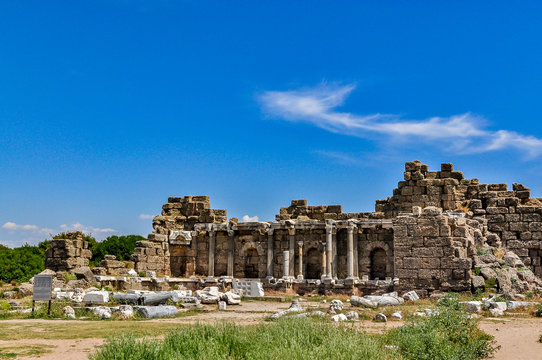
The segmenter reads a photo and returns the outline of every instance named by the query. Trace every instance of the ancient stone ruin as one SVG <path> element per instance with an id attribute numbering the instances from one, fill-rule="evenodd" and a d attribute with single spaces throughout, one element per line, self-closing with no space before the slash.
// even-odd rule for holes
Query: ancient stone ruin
<path id="1" fill-rule="evenodd" d="M 344 213 L 340 205 L 309 206 L 306 200 L 293 200 L 290 206 L 281 208 L 274 221 L 238 222 L 235 218 L 228 220 L 226 210 L 212 209 L 208 196 L 170 197 L 162 209 L 162 214 L 153 219 L 153 231 L 145 241 L 138 242 L 132 258 L 136 274 L 143 277 L 131 284 L 122 284 L 124 288 L 167 288 L 176 284 L 195 290 L 224 281 L 254 279 L 263 282 L 264 289 L 325 292 L 364 293 L 419 290 L 423 296 L 435 291 L 472 291 L 492 283 L 508 295 L 542 289 L 542 200 L 530 198 L 530 189 L 515 183 L 510 191 L 505 184 L 479 184 L 478 179 L 467 179 L 449 163 L 441 164 L 441 171 L 429 171 L 428 166 L 418 161 L 405 163 L 404 179 L 387 199 L 377 200 L 375 212 Z M 91 253 L 82 239 L 53 240 L 47 255 L 46 267 L 58 271 L 71 271 L 78 267 L 87 267 Z M 120 281 L 113 277 L 98 277 L 111 274 L 123 275 L 130 274 L 123 264 L 108 256 L 101 265 L 93 270 L 99 282 L 114 286 Z"/>
<path id="2" fill-rule="evenodd" d="M 46 253 L 45 268 L 55 271 L 71 271 L 83 267 L 88 267 L 90 258 L 92 257 L 92 253 L 88 248 L 88 242 L 83 240 L 83 233 L 79 232 L 65 234 L 66 238 L 51 240 L 50 247 Z"/>

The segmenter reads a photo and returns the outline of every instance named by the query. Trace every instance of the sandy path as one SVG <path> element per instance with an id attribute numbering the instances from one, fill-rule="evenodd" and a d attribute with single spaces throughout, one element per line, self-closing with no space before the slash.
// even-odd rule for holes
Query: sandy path
<path id="1" fill-rule="evenodd" d="M 65 340 L 61 339 L 57 340 L 25 339 L 26 340 L 8 341 L 0 341 L 0 345 L 48 345 L 54 346 L 52 352 L 44 354 L 38 357 L 18 357 L 18 359 L 29 359 L 52 360 L 66 359 L 75 360 L 87 360 L 90 353 L 94 351 L 96 346 L 101 345 L 104 341 L 104 339 L 79 339 Z"/>
<path id="2" fill-rule="evenodd" d="M 520 318 L 515 318 L 496 322 L 484 320 L 480 323 L 479 327 L 490 335 L 494 336 L 501 348 L 495 355 L 495 360 L 529 360 L 542 359 L 542 343 L 538 343 L 538 339 L 542 334 L 542 319 L 528 318 L 524 319 Z"/>

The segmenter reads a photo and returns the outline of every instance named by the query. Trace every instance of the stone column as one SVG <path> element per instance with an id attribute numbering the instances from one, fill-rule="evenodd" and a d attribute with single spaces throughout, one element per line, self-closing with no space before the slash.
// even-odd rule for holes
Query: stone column
<path id="1" fill-rule="evenodd" d="M 297 274 L 297 278 L 298 280 L 302 280 L 304 278 L 303 271 L 303 241 L 299 241 L 298 244 L 298 252 L 299 262 L 299 266 Z"/>
<path id="2" fill-rule="evenodd" d="M 359 255 L 358 251 L 359 239 L 359 230 L 356 228 L 354 232 L 354 276 L 355 278 L 359 278 Z"/>
<path id="3" fill-rule="evenodd" d="M 332 277 L 337 280 L 338 274 L 338 256 L 337 249 L 337 230 L 335 227 L 335 231 L 332 231 L 332 257 L 333 255 L 332 262 Z"/>
<path id="4" fill-rule="evenodd" d="M 331 278 L 332 278 L 332 261 L 333 257 L 332 238 L 332 234 L 333 226 L 330 224 L 326 224 L 326 277 Z"/>
<path id="5" fill-rule="evenodd" d="M 216 242 L 216 232 L 212 229 L 210 233 L 209 250 L 209 255 L 208 260 L 209 258 L 208 271 L 208 276 L 210 277 L 214 277 L 215 258 Z"/>
<path id="6" fill-rule="evenodd" d="M 229 276 L 233 277 L 234 275 L 234 262 L 235 244 L 235 240 L 234 236 L 235 232 L 232 230 L 228 230 L 228 234 L 229 238 L 228 243 L 228 249 L 227 270 L 227 276 Z"/>
<path id="7" fill-rule="evenodd" d="M 270 278 L 274 277 L 273 259 L 274 249 L 274 237 L 273 239 L 274 229 L 270 227 L 267 231 L 267 277 Z"/>
<path id="8" fill-rule="evenodd" d="M 295 228 L 290 228 L 288 229 L 289 235 L 289 275 L 287 276 L 296 276 L 294 275 L 295 255 Z"/>
<path id="9" fill-rule="evenodd" d="M 283 251 L 283 276 L 284 278 L 288 278 L 290 276 L 289 273 L 290 272 L 289 265 L 289 258 L 290 252 L 288 251 Z"/>
<path id="10" fill-rule="evenodd" d="M 327 269 L 326 248 L 326 242 L 322 242 L 321 262 L 321 276 L 322 278 L 326 277 L 327 273 Z"/>
<path id="11" fill-rule="evenodd" d="M 354 276 L 354 232 L 355 226 L 351 225 L 348 225 L 347 230 L 347 278 L 352 279 Z"/>

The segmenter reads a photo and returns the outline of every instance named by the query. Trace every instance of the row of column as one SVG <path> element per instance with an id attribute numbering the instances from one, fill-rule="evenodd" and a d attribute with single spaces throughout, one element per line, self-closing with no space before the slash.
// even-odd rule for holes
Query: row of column
<path id="1" fill-rule="evenodd" d="M 295 242 L 295 228 L 289 228 L 289 250 L 283 252 L 283 277 L 293 277 L 295 273 L 299 279 L 303 279 L 303 241 Z M 326 224 L 326 231 L 325 250 L 322 255 L 322 268 L 321 272 L 323 277 L 332 278 L 337 276 L 337 255 L 336 234 L 335 227 L 330 224 Z M 354 241 L 354 231 L 356 227 L 350 224 L 347 228 L 347 278 L 354 278 L 358 273 L 357 258 L 358 248 L 358 241 Z M 274 229 L 270 228 L 267 232 L 267 277 L 274 277 Z M 235 236 L 233 230 L 228 230 L 228 246 L 227 275 L 233 277 L 234 271 Z M 211 230 L 210 235 L 208 265 L 208 275 L 213 278 L 215 270 L 216 232 Z M 294 270 L 295 262 L 295 255 L 296 249 L 299 261 L 298 268 Z"/>

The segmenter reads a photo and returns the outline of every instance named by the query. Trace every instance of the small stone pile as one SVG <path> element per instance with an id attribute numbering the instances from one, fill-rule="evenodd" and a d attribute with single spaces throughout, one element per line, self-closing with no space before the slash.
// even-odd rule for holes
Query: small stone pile
<path id="1" fill-rule="evenodd" d="M 117 260 L 115 255 L 105 255 L 103 260 L 100 263 L 99 267 L 93 268 L 93 272 L 98 275 L 127 275 L 129 270 L 127 267 L 126 263 Z"/>

